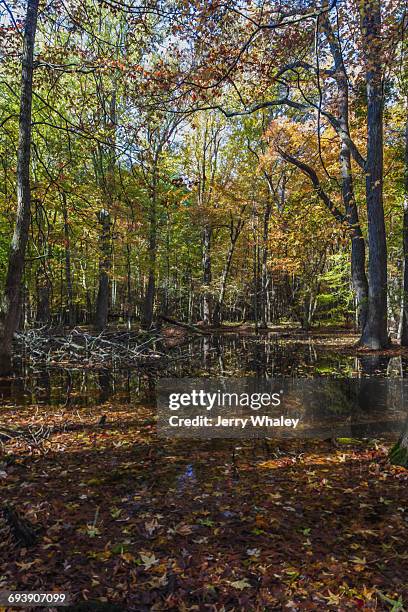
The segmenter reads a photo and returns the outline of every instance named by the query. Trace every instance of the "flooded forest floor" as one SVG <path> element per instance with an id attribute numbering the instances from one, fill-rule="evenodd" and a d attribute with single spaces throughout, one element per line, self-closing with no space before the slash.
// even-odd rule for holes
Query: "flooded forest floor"
<path id="1" fill-rule="evenodd" d="M 406 545 L 408 525 L 408 470 L 390 465 L 387 457 L 392 440 L 212 440 L 168 440 L 157 437 L 154 388 L 158 376 L 404 376 L 406 365 L 402 355 L 358 356 L 319 345 L 332 343 L 334 338 L 309 335 L 302 338 L 229 334 L 220 337 L 204 337 L 168 347 L 168 361 L 157 371 L 149 368 L 85 370 L 80 367 L 47 367 L 33 363 L 0 384 L 0 477 L 2 513 L 0 517 L 0 590 L 71 592 L 71 610 L 306 610 L 404 610 L 408 602 L 408 554 Z M 15 437 L 1 436 L 1 427 L 19 432 Z"/>

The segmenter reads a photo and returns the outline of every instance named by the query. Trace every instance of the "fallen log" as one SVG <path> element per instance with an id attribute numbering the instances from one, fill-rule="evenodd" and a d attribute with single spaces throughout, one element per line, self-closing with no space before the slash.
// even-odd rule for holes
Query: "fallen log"
<path id="1" fill-rule="evenodd" d="M 159 315 L 159 319 L 168 323 L 172 325 L 180 327 L 185 329 L 193 333 L 196 333 L 202 335 L 212 335 L 211 331 L 199 327 L 192 324 L 184 323 L 163 315 Z"/>
<path id="2" fill-rule="evenodd" d="M 17 429 L 10 428 L 2 425 L 0 425 L 0 441 L 10 440 L 14 438 L 20 437 L 24 437 L 25 433 L 24 431 Z"/>
<path id="3" fill-rule="evenodd" d="M 13 428 L 0 424 L 0 443 L 1 443 L 15 439 L 20 440 L 31 446 L 40 447 L 44 441 L 49 438 L 52 431 L 51 427 L 41 425 L 37 426 L 29 426 L 24 429 Z"/>

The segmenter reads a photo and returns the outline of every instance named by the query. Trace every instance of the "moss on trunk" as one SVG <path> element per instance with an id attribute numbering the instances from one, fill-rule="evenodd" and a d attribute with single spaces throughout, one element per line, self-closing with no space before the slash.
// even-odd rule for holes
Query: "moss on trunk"
<path id="1" fill-rule="evenodd" d="M 404 442 L 400 440 L 393 447 L 390 452 L 389 457 L 390 462 L 394 465 L 398 465 L 403 467 L 408 468 L 408 448 Z"/>

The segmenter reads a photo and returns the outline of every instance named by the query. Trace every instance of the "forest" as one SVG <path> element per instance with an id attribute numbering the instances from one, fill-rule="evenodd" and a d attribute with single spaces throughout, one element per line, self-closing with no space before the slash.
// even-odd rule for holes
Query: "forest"
<path id="1" fill-rule="evenodd" d="M 250 610 L 404 610 L 408 603 L 407 508 L 408 420 L 396 436 L 386 416 L 369 435 L 300 440 L 164 440 L 157 435 L 156 384 L 162 378 L 369 378 L 391 412 L 394 400 L 381 385 L 408 378 L 408 5 L 401 0 L 0 0 L 0 485 L 0 609 L 16 610 L 1 599 L 3 591 L 67 592 L 73 598 L 67 610 L 207 610 L 215 612 Z"/>

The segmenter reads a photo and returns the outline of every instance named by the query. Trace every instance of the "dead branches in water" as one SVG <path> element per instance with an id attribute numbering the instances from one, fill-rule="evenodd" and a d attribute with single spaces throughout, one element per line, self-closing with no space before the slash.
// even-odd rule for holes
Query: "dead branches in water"
<path id="1" fill-rule="evenodd" d="M 0 447 L 9 442 L 16 441 L 21 443 L 31 451 L 34 450 L 44 455 L 47 451 L 46 443 L 52 432 L 52 427 L 46 426 L 41 424 L 39 425 L 30 426 L 23 428 L 12 428 L 0 423 Z"/>
<path id="2" fill-rule="evenodd" d="M 167 355 L 157 350 L 156 344 L 159 339 L 156 335 L 149 335 L 128 331 L 106 331 L 96 335 L 84 330 L 74 329 L 64 335 L 61 331 L 57 334 L 46 328 L 28 330 L 16 336 L 19 352 L 24 361 L 40 363 L 50 366 L 77 366 L 93 368 L 104 368 L 119 365 L 123 367 L 160 365 Z"/>

